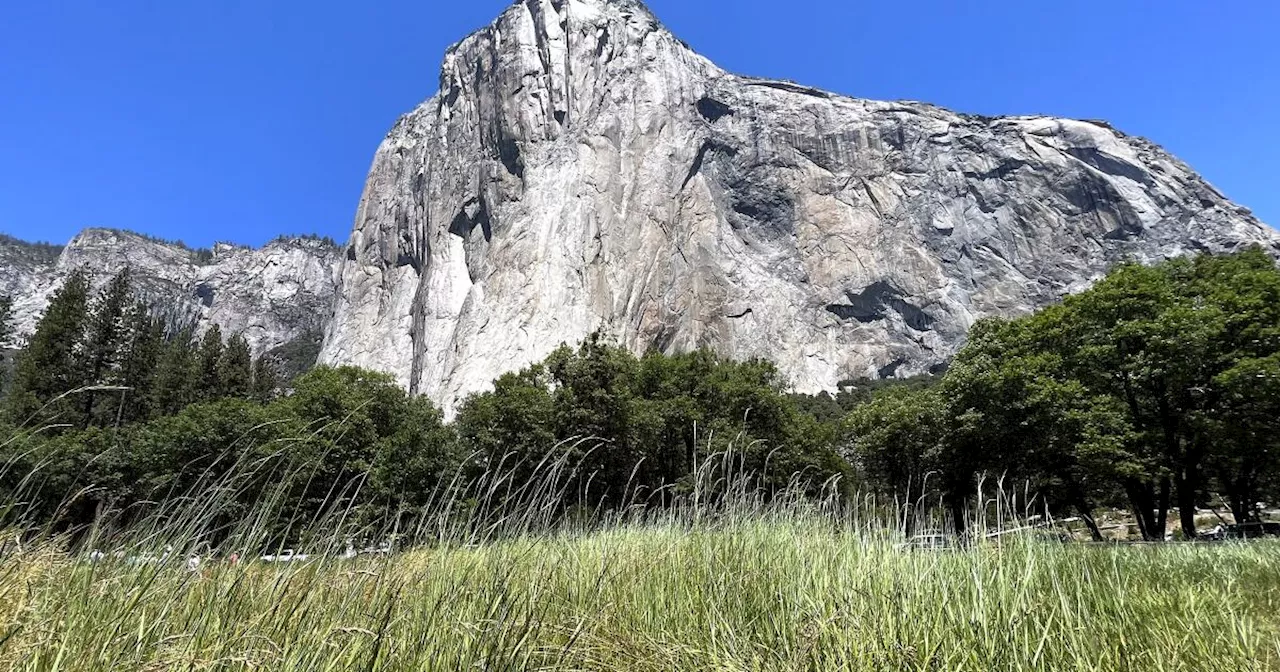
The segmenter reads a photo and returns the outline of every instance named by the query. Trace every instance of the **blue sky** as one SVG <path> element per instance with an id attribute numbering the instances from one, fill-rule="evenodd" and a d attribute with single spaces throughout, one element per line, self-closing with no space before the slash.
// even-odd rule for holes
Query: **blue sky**
<path id="1" fill-rule="evenodd" d="M 366 3 L 325 0 L 48 0 L 8 3 L 0 13 L 0 233 L 61 243 L 88 225 L 127 228 L 203 246 L 220 239 L 257 245 L 282 233 L 318 233 L 346 240 L 372 153 L 397 116 L 435 92 L 440 57 L 447 46 L 495 17 L 508 3 L 503 0 L 374 0 Z M 1266 1 L 1142 0 L 898 0 L 878 3 L 830 0 L 652 0 L 649 5 L 676 34 L 729 71 L 794 80 L 854 96 L 927 101 L 966 112 L 989 114 L 1044 114 L 1109 120 L 1126 132 L 1151 138 L 1184 159 L 1233 199 L 1280 226 L 1280 111 L 1280 3 Z"/>

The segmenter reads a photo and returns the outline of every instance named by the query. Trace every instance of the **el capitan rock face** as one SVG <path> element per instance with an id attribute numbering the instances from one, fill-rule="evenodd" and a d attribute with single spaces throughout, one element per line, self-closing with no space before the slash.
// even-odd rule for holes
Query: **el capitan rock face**
<path id="1" fill-rule="evenodd" d="M 450 409 L 498 375 L 536 361 L 600 328 L 635 350 L 710 347 L 729 356 L 772 358 L 799 391 L 831 389 L 843 378 L 925 372 L 952 357 L 970 325 L 982 316 L 1023 314 L 1085 287 L 1125 255 L 1145 261 L 1202 250 L 1222 251 L 1256 243 L 1280 251 L 1277 235 L 1160 148 L 1099 123 L 1040 117 L 989 118 L 961 115 L 923 103 L 861 101 L 793 84 L 727 74 L 676 39 L 638 2 L 600 0 L 524 0 L 446 53 L 438 93 L 399 121 L 377 152 L 341 268 L 340 288 L 320 361 L 379 368 Z"/>

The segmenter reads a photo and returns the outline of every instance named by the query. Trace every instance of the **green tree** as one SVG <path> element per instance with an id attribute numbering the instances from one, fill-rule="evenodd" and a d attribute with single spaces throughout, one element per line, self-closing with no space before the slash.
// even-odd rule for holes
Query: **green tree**
<path id="1" fill-rule="evenodd" d="M 1054 509 L 1076 508 L 1095 539 L 1102 539 L 1092 511 L 1101 500 L 1114 497 L 1116 482 L 1143 474 L 1149 467 L 1128 451 L 1133 439 L 1122 410 L 1111 398 L 1093 393 L 1069 374 L 1062 356 L 1067 312 L 1055 306 L 1033 316 L 1013 321 L 989 320 L 978 323 L 971 332 L 969 342 L 956 359 L 937 392 L 946 400 L 947 434 L 937 465 L 954 503 L 963 498 L 978 472 L 995 474 L 1010 482 L 1027 482 Z"/>
<path id="2" fill-rule="evenodd" d="M 640 461 L 643 453 L 631 433 L 633 401 L 632 388 L 638 361 L 628 350 L 608 344 L 599 334 L 593 334 L 575 350 L 565 347 L 559 348 L 547 358 L 545 365 L 551 385 L 557 439 L 590 438 L 591 442 L 580 444 L 580 454 L 572 457 L 585 479 L 579 495 L 592 502 L 623 497 L 632 470 Z"/>
<path id="3" fill-rule="evenodd" d="M 10 483 L 0 486 L 0 490 L 20 501 L 29 523 L 41 525 L 54 532 L 63 532 L 92 523 L 103 515 L 135 500 L 132 488 L 136 479 L 129 431 L 91 427 L 87 429 L 51 434 L 46 432 L 18 435 L 0 451 L 7 467 L 16 459 L 10 468 Z"/>
<path id="4" fill-rule="evenodd" d="M 1255 521 L 1259 519 L 1258 502 L 1280 495 L 1277 485 L 1280 480 L 1280 353 L 1266 357 L 1242 359 L 1230 369 L 1218 375 L 1213 382 L 1222 396 L 1221 413 L 1203 418 L 1203 430 L 1211 436 L 1212 446 L 1206 465 L 1219 493 L 1227 502 L 1236 521 Z"/>
<path id="5" fill-rule="evenodd" d="M 257 504 L 269 505 L 264 495 L 279 479 L 286 458 L 270 458 L 283 448 L 278 441 L 297 428 L 293 423 L 282 423 L 260 404 L 238 399 L 226 399 L 213 402 L 191 404 L 172 414 L 156 418 L 139 429 L 134 444 L 133 456 L 138 474 L 137 494 L 146 499 L 164 501 L 180 496 L 223 497 L 216 507 L 208 507 L 232 521 L 251 512 Z"/>
<path id="6" fill-rule="evenodd" d="M 797 410 L 772 364 L 763 361 L 731 362 L 704 350 L 673 356 L 653 352 L 640 359 L 596 334 L 577 348 L 560 347 L 541 363 L 497 380 L 493 391 L 471 397 L 462 405 L 456 424 L 461 444 L 478 454 L 485 468 L 513 469 L 513 465 L 536 465 L 556 446 L 563 452 L 558 456 L 583 475 L 584 487 L 568 496 L 616 506 L 647 491 L 667 493 L 666 486 L 687 487 L 699 466 L 734 464 L 734 477 L 752 475 L 767 489 L 787 488 L 798 473 L 805 482 L 819 486 L 832 476 L 848 476 L 848 466 L 834 450 L 835 429 Z M 534 474 L 515 473 L 516 481 L 528 481 Z"/>
<path id="7" fill-rule="evenodd" d="M 930 500 L 939 492 L 936 486 L 939 470 L 943 469 L 942 458 L 943 443 L 946 426 L 946 407 L 937 391 L 891 388 L 877 395 L 870 401 L 857 407 L 844 420 L 845 439 L 851 448 L 853 461 L 872 488 L 881 494 L 913 507 L 916 502 Z"/>
<path id="8" fill-rule="evenodd" d="M 1207 361 L 1202 363 L 1201 378 L 1190 392 L 1196 404 L 1188 424 L 1192 435 L 1188 452 L 1204 460 L 1205 473 L 1182 471 L 1179 481 L 1203 489 L 1213 486 L 1226 497 L 1239 521 L 1256 518 L 1257 502 L 1273 495 L 1280 457 L 1276 449 L 1280 426 L 1280 385 L 1276 385 L 1280 362 L 1280 274 L 1272 258 L 1255 247 L 1240 254 L 1200 257 L 1189 268 L 1184 281 L 1190 302 L 1207 307 L 1212 320 Z M 1211 484 L 1205 476 L 1215 477 Z M 1180 507 L 1187 507 L 1180 497 Z"/>
<path id="9" fill-rule="evenodd" d="M 92 304 L 83 345 L 77 355 L 80 379 L 86 386 L 108 386 L 118 381 L 121 361 L 125 353 L 125 340 L 128 328 L 127 319 L 131 303 L 131 272 L 127 266 L 117 273 L 99 293 Z M 114 420 L 119 414 L 122 394 L 112 391 L 100 391 L 89 389 L 81 395 L 82 413 L 85 422 L 101 424 Z"/>
<path id="10" fill-rule="evenodd" d="M 196 398 L 201 401 L 208 401 L 217 399 L 222 396 L 221 380 L 219 376 L 219 365 L 222 360 L 224 349 L 223 337 L 219 326 L 215 324 L 208 329 L 200 340 L 195 356 L 195 390 Z"/>
<path id="11" fill-rule="evenodd" d="M 254 360 L 252 376 L 252 397 L 262 403 L 270 402 L 276 398 L 280 384 L 280 377 L 277 365 L 269 355 L 263 354 Z"/>
<path id="12" fill-rule="evenodd" d="M 237 334 L 229 338 L 217 366 L 220 397 L 248 399 L 254 397 L 253 376 L 253 362 L 251 350 L 247 342 L 241 335 Z"/>
<path id="13" fill-rule="evenodd" d="M 548 374 L 542 365 L 534 365 L 516 373 L 504 374 L 496 380 L 492 391 L 471 396 L 461 406 L 454 424 L 463 445 L 473 454 L 476 466 L 482 470 L 497 469 L 530 468 L 558 442 L 554 421 L 555 411 Z"/>
<path id="14" fill-rule="evenodd" d="M 192 330 L 186 327 L 174 335 L 161 347 L 161 354 L 154 371 L 150 405 L 152 417 L 157 417 L 176 414 L 187 406 L 197 401 L 198 373 L 195 344 Z"/>
<path id="15" fill-rule="evenodd" d="M 454 481 L 464 458 L 460 453 L 454 430 L 443 422 L 443 414 L 428 400 L 420 397 L 405 400 L 394 428 L 380 439 L 373 461 L 369 486 L 374 502 L 395 513 L 418 509 L 447 496 L 442 489 Z"/>
<path id="16" fill-rule="evenodd" d="M 1223 443 L 1216 436 L 1228 397 L 1221 384 L 1231 379 L 1222 377 L 1245 360 L 1266 358 L 1280 350 L 1280 272 L 1271 258 L 1257 248 L 1233 255 L 1202 255 L 1194 259 L 1174 259 L 1153 267 L 1122 265 L 1092 289 L 1065 302 L 1077 320 L 1077 343 L 1073 364 L 1080 380 L 1093 391 L 1107 394 L 1123 403 L 1142 451 L 1159 469 L 1143 483 L 1131 482 L 1129 488 L 1148 538 L 1162 534 L 1172 495 L 1176 495 L 1184 536 L 1196 536 L 1194 513 L 1206 485 L 1205 468 Z"/>
<path id="17" fill-rule="evenodd" d="M 152 316 L 147 304 L 136 301 L 126 318 L 126 327 L 118 369 L 110 383 L 126 389 L 120 407 L 119 419 L 127 423 L 143 421 L 151 418 L 153 410 L 152 405 L 155 399 L 154 388 L 157 367 L 165 351 L 165 331 L 163 322 Z"/>
<path id="18" fill-rule="evenodd" d="M 77 354 L 84 340 L 89 292 L 89 280 L 83 269 L 75 269 L 52 298 L 34 333 L 18 358 L 9 405 L 10 414 L 16 424 L 48 421 L 77 422 L 79 406 L 60 396 L 77 390 L 82 384 L 81 372 L 77 366 Z"/>
<path id="19" fill-rule="evenodd" d="M 6 350 L 10 345 L 10 340 L 13 336 L 12 313 L 12 299 L 6 295 L 0 295 L 0 393 L 4 390 L 8 382 L 9 359 Z"/>
<path id="20" fill-rule="evenodd" d="M 275 416 L 298 424 L 299 440 L 292 444 L 290 473 L 291 501 L 298 502 L 300 516 L 319 516 L 328 508 L 354 500 L 364 487 L 383 441 L 398 434 L 409 417 L 407 393 L 388 375 L 350 367 L 335 368 L 317 367 L 295 381 L 293 393 L 273 404 L 272 411 Z"/>
<path id="21" fill-rule="evenodd" d="M 11 323 L 12 313 L 12 298 L 6 295 L 0 295 L 0 346 L 7 345 L 13 333 L 13 328 Z"/>
<path id="22" fill-rule="evenodd" d="M 1195 537 L 1195 512 L 1214 475 L 1238 514 L 1246 516 L 1264 474 L 1273 473 L 1275 454 L 1268 443 L 1274 408 L 1269 388 L 1271 357 L 1280 352 L 1280 274 L 1273 260 L 1257 248 L 1240 253 L 1171 260 L 1152 267 L 1123 263 L 1090 289 L 1040 313 L 1008 323 L 995 322 L 978 325 L 941 386 L 949 404 L 945 460 L 956 480 L 948 489 L 961 489 L 974 472 L 994 470 L 1035 481 L 1049 500 L 1067 501 L 1083 511 L 1118 487 L 1126 494 L 1144 538 L 1163 539 L 1168 513 L 1176 500 L 1184 536 Z"/>

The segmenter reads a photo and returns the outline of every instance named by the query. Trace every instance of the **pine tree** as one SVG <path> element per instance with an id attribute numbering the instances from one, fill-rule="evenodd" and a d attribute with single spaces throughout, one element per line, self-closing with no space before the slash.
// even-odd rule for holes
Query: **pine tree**
<path id="1" fill-rule="evenodd" d="M 156 370 L 164 350 L 164 327 L 162 322 L 153 316 L 145 303 L 136 302 L 126 318 L 126 332 L 119 357 L 120 365 L 112 383 L 127 389 L 120 411 L 120 419 L 127 423 L 145 420 L 151 415 Z"/>
<path id="2" fill-rule="evenodd" d="M 0 346 L 5 345 L 12 334 L 11 314 L 12 308 L 12 302 L 11 297 L 4 295 L 0 295 Z"/>
<path id="3" fill-rule="evenodd" d="M 0 295 L 0 390 L 4 390 L 5 382 L 7 384 L 9 359 L 5 350 L 13 331 L 11 321 L 12 299 L 6 295 Z"/>
<path id="4" fill-rule="evenodd" d="M 247 399 L 252 397 L 253 393 L 252 353 L 247 342 L 241 335 L 237 334 L 229 338 L 218 365 L 219 392 L 222 397 Z"/>
<path id="5" fill-rule="evenodd" d="M 197 354 L 196 369 L 196 396 L 198 401 L 207 401 L 216 399 L 220 396 L 221 390 L 219 375 L 219 366 L 224 348 L 220 327 L 215 324 L 210 327 L 201 340 Z"/>
<path id="6" fill-rule="evenodd" d="M 62 286 L 53 296 L 47 309 L 30 340 L 18 358 L 9 406 L 9 410 L 13 420 L 18 423 L 50 421 L 59 416 L 60 421 L 74 420 L 75 407 L 65 401 L 45 407 L 56 398 L 78 388 L 82 381 L 77 370 L 75 357 L 84 340 L 89 292 L 89 280 L 83 269 L 75 269 L 67 278 Z M 36 417 L 43 407 L 44 413 Z"/>
<path id="7" fill-rule="evenodd" d="M 126 266 L 104 287 L 94 301 L 90 312 L 84 344 L 77 357 L 80 376 L 85 385 L 94 386 L 113 384 L 118 375 L 126 332 L 126 320 L 132 292 L 131 271 Z M 84 419 L 88 422 L 96 422 L 100 419 L 107 424 L 118 414 L 121 393 L 89 390 L 85 392 L 80 400 Z"/>
<path id="8" fill-rule="evenodd" d="M 263 403 L 268 403 L 276 398 L 280 382 L 278 368 L 273 359 L 264 354 L 260 356 L 255 360 L 253 368 L 253 398 Z"/>
<path id="9" fill-rule="evenodd" d="M 157 417 L 175 414 L 196 400 L 197 388 L 197 375 L 195 343 L 192 330 L 185 327 L 161 346 L 161 352 L 153 377 L 150 405 L 151 417 Z"/>

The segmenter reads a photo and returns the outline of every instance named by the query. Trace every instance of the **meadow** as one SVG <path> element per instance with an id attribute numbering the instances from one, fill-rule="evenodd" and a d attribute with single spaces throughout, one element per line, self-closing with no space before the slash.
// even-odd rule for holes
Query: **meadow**
<path id="1" fill-rule="evenodd" d="M 451 670 L 823 670 L 1280 670 L 1280 544 L 1266 543 L 1114 545 L 1063 543 L 1043 534 L 970 535 L 970 542 L 933 550 L 905 545 L 901 521 L 884 507 L 837 505 L 833 498 L 765 497 L 743 487 L 713 498 L 697 491 L 672 506 L 562 516 L 547 505 L 555 489 L 507 493 L 506 506 L 489 506 L 453 492 L 422 517 L 391 554 L 340 558 L 345 533 L 334 523 L 302 541 L 313 554 L 306 562 L 265 563 L 249 557 L 233 565 L 224 551 L 191 572 L 182 560 L 199 545 L 198 522 L 210 520 L 207 506 L 187 517 L 170 511 L 114 531 L 92 530 L 88 539 L 10 529 L 0 547 L 0 670 Z M 130 554 L 171 544 L 177 548 L 170 562 L 137 563 L 111 556 L 88 560 L 87 548 L 124 549 Z M 1010 524 L 994 499 L 976 513 L 971 530 Z M 224 536 L 223 549 L 264 543 L 249 525 Z"/>

